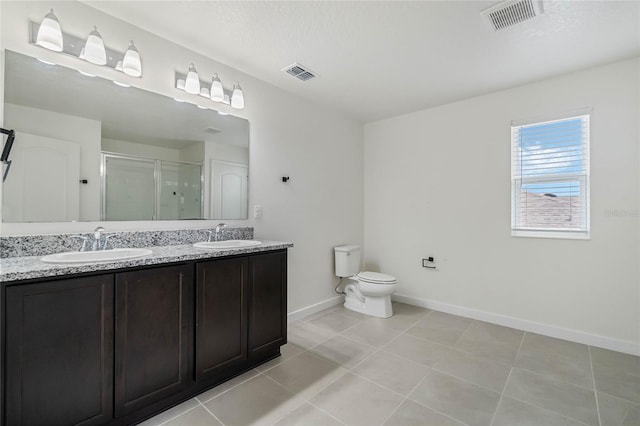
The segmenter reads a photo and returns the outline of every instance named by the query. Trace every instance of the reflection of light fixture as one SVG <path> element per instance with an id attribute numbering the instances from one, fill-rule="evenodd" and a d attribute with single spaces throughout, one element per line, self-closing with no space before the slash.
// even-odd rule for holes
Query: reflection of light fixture
<path id="1" fill-rule="evenodd" d="M 134 41 L 130 41 L 129 47 L 125 53 L 123 61 L 122 69 L 125 74 L 130 75 L 136 77 L 140 77 L 142 74 L 142 68 L 140 56 L 138 51 L 133 42 Z"/>
<path id="2" fill-rule="evenodd" d="M 209 99 L 213 101 L 230 105 L 234 108 L 239 109 L 244 108 L 244 93 L 238 82 L 235 83 L 231 91 L 225 89 L 218 74 L 214 74 L 211 80 L 211 86 L 207 88 L 207 84 L 199 80 L 198 74 L 192 62 L 186 75 L 178 73 L 175 74 L 175 87 L 178 89 L 194 95 L 198 95 Z"/>
<path id="3" fill-rule="evenodd" d="M 94 29 L 89 35 L 86 42 L 84 49 L 84 59 L 94 64 L 101 65 L 106 65 L 107 61 L 106 56 L 106 52 L 102 37 L 98 32 L 96 26 Z"/>
<path id="4" fill-rule="evenodd" d="M 142 66 L 139 52 L 132 41 L 125 53 L 112 50 L 105 47 L 103 40 L 96 27 L 91 32 L 86 40 L 68 34 L 62 33 L 58 19 L 51 10 L 45 17 L 40 25 L 30 21 L 30 42 L 41 47 L 85 60 L 91 63 L 99 65 L 105 65 L 111 69 L 115 69 L 130 76 L 137 77 L 142 76 Z M 47 59 L 35 58 L 46 63 L 52 63 Z"/>
<path id="5" fill-rule="evenodd" d="M 237 81 L 234 85 L 231 97 L 231 106 L 234 108 L 239 109 L 243 109 L 244 107 L 244 99 L 243 92 L 238 82 L 237 84 Z"/>
<path id="6" fill-rule="evenodd" d="M 220 102 L 224 100 L 224 89 L 221 81 L 216 72 L 212 78 L 212 80 L 210 92 L 210 96 L 211 100 L 215 101 Z"/>
<path id="7" fill-rule="evenodd" d="M 118 86 L 126 88 L 132 87 L 129 85 L 124 83 L 118 82 L 120 81 L 113 80 L 113 83 Z"/>
<path id="8" fill-rule="evenodd" d="M 191 63 L 185 80 L 184 89 L 187 93 L 194 94 L 200 94 L 200 83 L 198 75 L 193 63 Z"/>
<path id="9" fill-rule="evenodd" d="M 59 52 L 63 51 L 63 40 L 61 28 L 58 19 L 51 8 L 50 11 L 44 18 L 38 31 L 35 44 L 50 50 Z"/>

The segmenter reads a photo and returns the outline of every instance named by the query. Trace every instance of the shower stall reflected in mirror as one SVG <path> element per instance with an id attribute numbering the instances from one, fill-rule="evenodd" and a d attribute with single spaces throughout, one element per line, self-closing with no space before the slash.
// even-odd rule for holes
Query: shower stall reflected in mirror
<path id="1" fill-rule="evenodd" d="M 203 180 L 201 164 L 177 161 L 170 161 L 102 152 L 101 157 L 101 192 L 102 196 L 101 211 L 101 220 L 154 220 L 201 219 L 203 215 Z"/>

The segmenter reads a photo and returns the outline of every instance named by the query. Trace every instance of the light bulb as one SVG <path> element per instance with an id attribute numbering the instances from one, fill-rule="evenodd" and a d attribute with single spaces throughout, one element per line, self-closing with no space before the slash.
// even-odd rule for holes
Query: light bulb
<path id="1" fill-rule="evenodd" d="M 211 96 L 211 100 L 218 102 L 222 102 L 224 99 L 224 91 L 222 83 L 217 74 L 212 77 L 212 80 L 210 92 Z"/>
<path id="2" fill-rule="evenodd" d="M 188 71 L 185 82 L 185 92 L 192 94 L 200 94 L 200 84 L 199 77 L 193 63 L 191 63 L 189 67 L 189 71 Z"/>
<path id="3" fill-rule="evenodd" d="M 234 84 L 232 95 L 231 98 L 231 107 L 238 109 L 243 109 L 245 105 L 244 104 L 244 99 L 243 92 L 238 82 Z"/>
<path id="4" fill-rule="evenodd" d="M 47 49 L 58 52 L 63 51 L 63 40 L 61 28 L 58 19 L 51 8 L 50 12 L 46 14 L 39 27 L 36 39 L 36 44 Z"/>
<path id="5" fill-rule="evenodd" d="M 136 77 L 140 77 L 142 74 L 142 68 L 140 56 L 138 51 L 132 40 L 130 43 L 124 57 L 122 66 L 122 70 L 125 74 Z"/>
<path id="6" fill-rule="evenodd" d="M 89 35 L 86 42 L 84 49 L 84 59 L 92 63 L 99 65 L 105 65 L 107 62 L 106 57 L 106 53 L 102 37 L 97 30 L 97 27 L 94 27 L 94 29 Z"/>

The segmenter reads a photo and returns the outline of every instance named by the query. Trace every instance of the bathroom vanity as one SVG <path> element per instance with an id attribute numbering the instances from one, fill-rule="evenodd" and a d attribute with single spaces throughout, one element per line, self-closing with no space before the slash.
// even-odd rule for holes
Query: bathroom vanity
<path id="1" fill-rule="evenodd" d="M 263 242 L 260 246 L 242 249 L 205 251 L 195 249 L 190 245 L 151 247 L 153 254 L 149 257 L 120 262 L 86 265 L 43 265 L 37 256 L 2 259 L 2 343 L 3 424 L 12 425 L 132 424 L 157 413 L 279 355 L 281 347 L 286 341 L 287 250 L 289 243 Z"/>

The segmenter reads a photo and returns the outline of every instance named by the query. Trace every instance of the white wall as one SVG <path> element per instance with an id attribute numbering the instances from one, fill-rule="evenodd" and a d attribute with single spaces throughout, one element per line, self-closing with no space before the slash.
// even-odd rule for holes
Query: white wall
<path id="1" fill-rule="evenodd" d="M 249 205 L 263 205 L 264 216 L 261 221 L 228 221 L 232 224 L 255 226 L 255 237 L 292 242 L 296 245 L 289 253 L 289 312 L 333 298 L 336 279 L 333 274 L 333 246 L 346 242 L 363 243 L 363 169 L 362 124 L 334 111 L 300 99 L 257 79 L 117 19 L 78 2 L 56 2 L 53 6 L 64 31 L 77 36 L 85 36 L 91 25 L 97 25 L 108 47 L 124 49 L 132 38 L 142 55 L 144 78 L 138 79 L 73 58 L 50 52 L 28 43 L 28 20 L 40 22 L 52 4 L 48 2 L 0 2 L 2 48 L 76 67 L 94 74 L 118 79 L 131 85 L 169 96 L 203 100 L 174 89 L 174 72 L 186 72 L 189 62 L 194 62 L 204 80 L 216 72 L 227 85 L 234 81 L 241 83 L 245 93 L 246 109 L 239 111 L 217 104 L 221 110 L 250 120 L 251 133 Z M 90 231 L 98 224 L 90 223 L 30 224 L 3 224 L 0 232 L 5 235 Z M 172 229 L 215 225 L 218 221 L 113 222 L 103 224 L 107 230 L 144 229 Z M 280 180 L 283 175 L 291 176 L 291 181 L 286 184 Z"/>
<path id="2" fill-rule="evenodd" d="M 12 129 L 38 135 L 77 143 L 80 147 L 80 179 L 87 179 L 88 183 L 80 185 L 80 220 L 87 221 L 100 219 L 100 175 L 99 171 L 100 159 L 101 122 L 74 116 L 12 104 L 6 104 L 4 111 L 6 122 L 11 123 Z"/>
<path id="3" fill-rule="evenodd" d="M 578 339 L 603 342 L 627 351 L 637 351 L 639 341 L 639 218 L 637 212 L 639 200 L 639 60 L 630 60 L 584 71 L 365 125 L 365 241 L 367 266 L 398 276 L 398 293 L 437 307 Z M 591 241 L 514 238 L 510 235 L 510 121 L 575 110 L 582 107 L 592 107 L 591 134 Z M 421 267 L 421 258 L 435 255 L 438 271 L 430 271 Z"/>
<path id="4" fill-rule="evenodd" d="M 146 158 L 170 161 L 180 161 L 180 150 L 176 149 L 137 143 L 127 141 L 105 138 L 103 138 L 101 145 L 102 151 L 144 157 Z"/>

